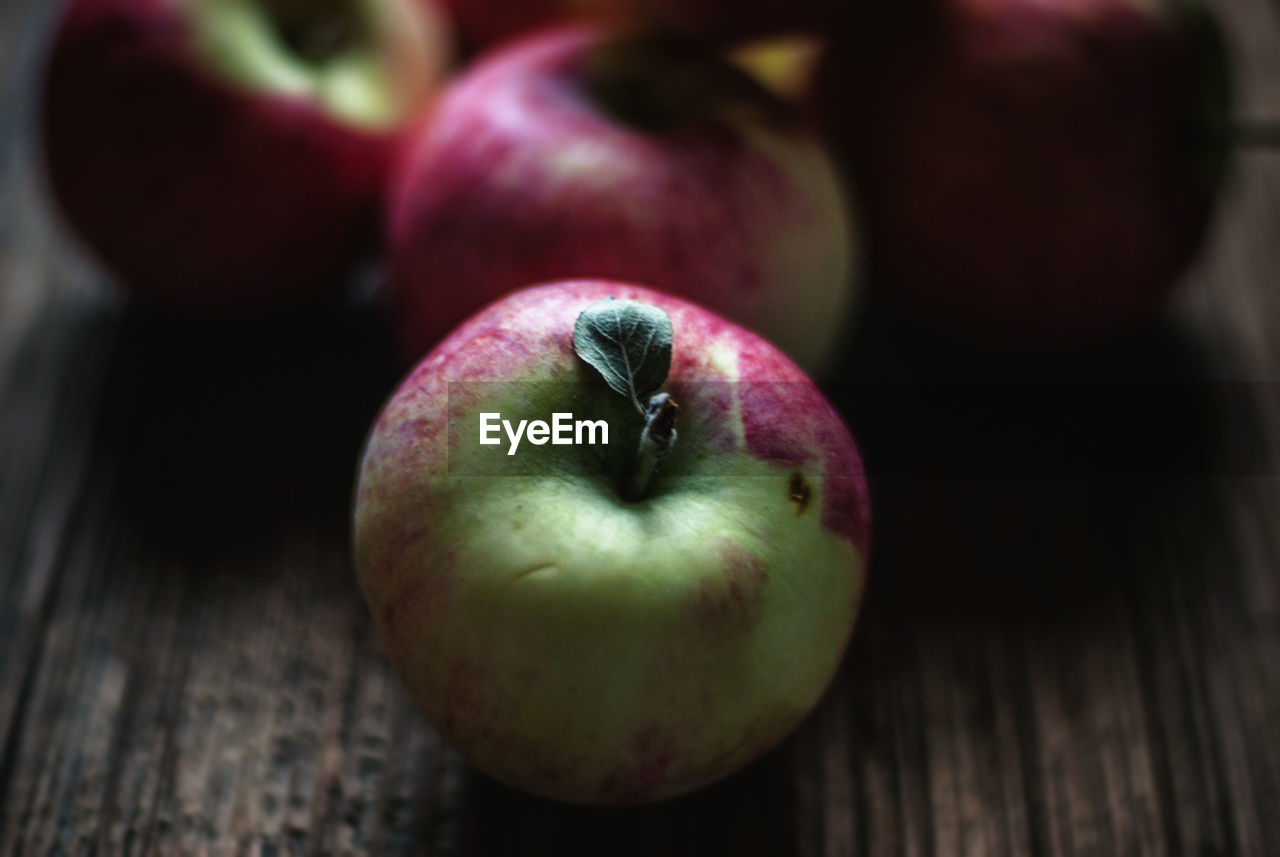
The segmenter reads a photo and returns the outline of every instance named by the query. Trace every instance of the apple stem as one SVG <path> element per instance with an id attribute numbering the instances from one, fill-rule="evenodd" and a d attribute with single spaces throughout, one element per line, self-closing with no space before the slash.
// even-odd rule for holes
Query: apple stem
<path id="1" fill-rule="evenodd" d="M 667 393 L 658 393 L 651 397 L 645 415 L 646 423 L 641 433 L 637 451 L 636 462 L 626 499 L 634 502 L 644 498 L 659 462 L 669 453 L 677 437 L 674 422 L 679 406 Z"/>

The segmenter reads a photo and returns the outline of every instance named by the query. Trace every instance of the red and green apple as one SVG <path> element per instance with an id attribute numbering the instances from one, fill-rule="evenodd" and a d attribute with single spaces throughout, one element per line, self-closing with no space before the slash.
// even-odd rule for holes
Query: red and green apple
<path id="1" fill-rule="evenodd" d="M 566 278 L 599 277 L 642 282 L 700 303 L 770 338 L 809 371 L 824 364 L 845 328 L 853 299 L 852 225 L 833 165 L 823 145 L 793 110 L 725 61 L 646 43 L 611 41 L 588 29 L 572 28 L 545 33 L 486 56 L 450 86 L 418 133 L 393 179 L 387 224 L 390 279 L 401 341 L 414 360 L 458 323 L 492 300 L 526 284 Z"/>
<path id="2" fill-rule="evenodd" d="M 869 535 L 868 494 L 858 452 L 839 416 L 802 370 L 765 340 L 699 306 L 646 288 L 605 281 L 573 281 L 517 290 L 464 323 L 419 363 L 386 404 L 366 443 L 355 496 L 354 543 L 359 580 L 389 658 L 428 720 L 467 760 L 502 782 L 545 796 L 586 803 L 638 803 L 680 794 L 735 771 L 778 744 L 816 704 L 835 673 L 852 630 L 865 578 Z M 604 349 L 591 355 L 578 344 L 588 312 L 616 310 L 669 318 L 666 365 L 633 397 L 618 395 L 596 366 L 655 368 L 648 354 L 605 354 L 613 342 L 652 344 L 664 336 L 625 320 L 597 333 Z M 608 423 L 608 444 L 569 433 L 570 419 Z M 647 456 L 647 441 L 663 433 L 666 456 Z M 665 385 L 640 417 L 642 399 L 665 377 Z M 656 413 L 676 415 L 660 433 Z M 555 424 L 562 423 L 564 444 L 555 441 Z"/>
<path id="3" fill-rule="evenodd" d="M 71 0 L 54 35 L 44 82 L 42 107 L 43 153 L 50 186 L 68 222 L 129 293 L 149 302 L 187 308 L 241 307 L 268 303 L 336 285 L 373 243 L 387 171 L 403 132 L 445 73 L 452 40 L 441 9 L 425 0 Z"/>

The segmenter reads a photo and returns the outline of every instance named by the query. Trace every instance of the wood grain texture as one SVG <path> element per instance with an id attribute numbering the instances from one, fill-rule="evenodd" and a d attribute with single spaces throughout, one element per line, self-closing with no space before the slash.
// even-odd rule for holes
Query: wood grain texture
<path id="1" fill-rule="evenodd" d="M 31 133 L 31 97 L 52 5 L 12 0 L 0 4 L 0 574 L 0 855 L 570 854 L 885 855 L 1280 855 L 1280 169 L 1280 150 L 1259 137 L 1244 144 L 1211 241 L 1169 316 L 1121 343 L 1010 370 L 936 351 L 875 306 L 848 358 L 850 382 L 830 389 L 861 439 L 875 478 L 876 556 L 864 614 L 839 677 L 817 711 L 785 745 L 742 773 L 689 797 L 637 810 L 586 809 L 526 797 L 472 772 L 421 721 L 380 655 L 350 570 L 347 517 L 354 462 L 366 426 L 398 374 L 379 316 L 361 301 L 316 305 L 288 315 L 224 322 L 172 319 L 125 306 L 57 225 L 43 196 Z M 1280 119 L 1280 26 L 1269 0 L 1218 0 L 1240 62 L 1247 118 Z M 932 365 L 946 370 L 907 385 L 893 373 Z"/>

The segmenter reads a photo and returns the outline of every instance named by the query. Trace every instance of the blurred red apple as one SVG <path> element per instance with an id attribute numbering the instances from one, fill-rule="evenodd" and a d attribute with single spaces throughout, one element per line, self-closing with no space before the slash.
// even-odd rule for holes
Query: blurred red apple
<path id="1" fill-rule="evenodd" d="M 388 241 L 391 279 L 402 340 L 411 357 L 418 356 L 469 314 L 514 288 L 559 278 L 592 277 L 639 281 L 694 300 L 768 337 L 809 369 L 821 365 L 837 343 L 851 305 L 851 226 L 836 174 L 825 149 L 790 108 L 735 68 L 706 56 L 636 43 L 606 42 L 589 30 L 574 28 L 541 34 L 489 55 L 453 84 L 441 98 L 393 181 Z"/>
<path id="2" fill-rule="evenodd" d="M 878 284 L 940 327 L 1004 341 L 1066 340 L 1112 332 L 1152 314 L 1169 293 L 1203 242 L 1225 161 L 1229 88 L 1225 52 L 1213 21 L 1202 5 L 1174 0 L 932 0 L 920 4 L 866 3 L 832 46 L 818 71 L 818 102 L 852 177 L 866 232 L 868 258 Z"/>
<path id="3" fill-rule="evenodd" d="M 371 244 L 387 170 L 402 130 L 443 75 L 449 51 L 443 17 L 433 4 L 416 0 L 72 0 L 54 37 L 43 94 L 44 155 L 51 188 L 68 221 L 132 295 L 152 302 L 190 308 L 258 305 L 337 284 Z"/>

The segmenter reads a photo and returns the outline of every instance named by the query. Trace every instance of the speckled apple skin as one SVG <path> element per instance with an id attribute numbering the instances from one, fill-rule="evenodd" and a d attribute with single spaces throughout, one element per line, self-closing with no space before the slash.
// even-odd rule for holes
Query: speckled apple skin
<path id="1" fill-rule="evenodd" d="M 393 178 L 388 229 L 389 270 L 401 339 L 410 358 L 415 360 L 468 315 L 512 289 L 557 278 L 595 277 L 641 282 L 700 303 L 769 338 L 811 372 L 821 366 L 835 348 L 852 306 L 853 227 L 834 168 L 822 145 L 787 107 L 740 72 L 720 65 L 698 72 L 717 106 L 696 120 L 662 132 L 642 130 L 608 115 L 590 99 L 586 63 L 601 37 L 589 28 L 574 27 L 540 34 L 485 57 L 452 85 L 410 146 L 406 162 Z M 689 69 L 670 70 L 658 60 L 650 74 L 689 74 Z"/>
<path id="2" fill-rule="evenodd" d="M 817 75 L 818 102 L 856 190 L 875 282 L 928 320 L 963 337 L 1018 343 L 1073 340 L 1116 333 L 1157 311 L 1203 243 L 1220 185 L 1230 96 L 1225 56 L 1212 20 L 1199 4 L 1162 0 L 939 0 L 925 4 L 870 4 L 833 43 Z"/>
<path id="3" fill-rule="evenodd" d="M 780 742 L 816 704 L 836 671 L 851 632 L 864 582 L 869 536 L 868 494 L 858 452 L 842 421 L 799 368 L 761 338 L 685 301 L 637 286 L 584 280 L 520 290 L 480 312 L 433 350 L 401 384 L 374 425 L 361 464 L 353 517 L 358 577 L 390 660 L 432 725 L 469 761 L 499 780 L 540 795 L 588 804 L 641 803 L 680 794 L 735 771 Z M 604 409 L 622 401 L 572 351 L 572 330 L 581 309 L 608 296 L 653 303 L 669 313 L 674 327 L 674 355 L 667 388 L 681 405 L 678 443 L 686 455 L 676 472 L 676 451 L 642 502 L 624 503 L 610 479 L 577 470 L 578 456 L 567 456 L 548 473 L 504 476 L 456 476 L 462 444 L 450 445 L 447 421 L 477 409 L 546 414 L 554 404 L 537 398 L 449 402 L 450 384 L 462 381 L 547 382 L 596 385 L 589 399 Z M 636 438 L 617 438 L 628 455 Z"/>
<path id="4" fill-rule="evenodd" d="M 72 0 L 53 38 L 42 94 L 43 155 L 49 184 L 66 220 L 130 295 L 150 303 L 189 309 L 239 308 L 269 304 L 338 286 L 375 242 L 383 189 L 400 133 L 365 130 L 335 121 L 309 100 L 251 91 L 222 81 L 197 55 L 192 33 L 177 0 Z"/>

